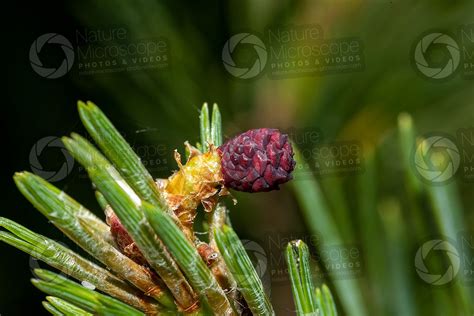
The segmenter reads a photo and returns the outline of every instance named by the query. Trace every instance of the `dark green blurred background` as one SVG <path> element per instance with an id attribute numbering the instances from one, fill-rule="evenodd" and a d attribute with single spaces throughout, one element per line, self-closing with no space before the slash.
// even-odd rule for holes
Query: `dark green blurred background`
<path id="1" fill-rule="evenodd" d="M 417 236 L 418 222 L 412 218 L 404 176 L 415 171 L 404 168 L 398 149 L 397 118 L 402 111 L 412 115 L 419 134 L 442 132 L 455 136 L 458 129 L 472 127 L 474 120 L 474 81 L 463 77 L 460 71 L 445 80 L 426 79 L 414 69 L 412 51 L 420 36 L 431 30 L 447 30 L 455 35 L 459 26 L 474 23 L 474 1 L 238 1 L 183 4 L 173 1 L 72 1 L 67 4 L 32 3 L 8 8 L 7 13 L 15 22 L 3 27 L 6 80 L 3 101 L 7 113 L 1 117 L 8 141 L 4 153 L 6 167 L 2 168 L 3 206 L 0 215 L 13 219 L 35 231 L 74 246 L 27 203 L 16 189 L 11 177 L 15 171 L 30 170 L 30 150 L 37 141 L 47 136 L 62 136 L 74 131 L 85 134 L 76 111 L 76 100 L 91 100 L 100 106 L 133 145 L 138 149 L 155 177 L 167 177 L 176 167 L 171 155 L 174 148 L 183 149 L 183 141 L 198 142 L 198 113 L 203 102 L 218 103 L 222 112 L 225 137 L 255 127 L 295 128 L 321 132 L 325 141 L 356 141 L 362 145 L 364 160 L 376 160 L 374 169 L 324 176 L 316 176 L 334 214 L 334 221 L 342 232 L 344 244 L 357 244 L 364 257 L 364 271 L 357 279 L 366 313 L 373 315 L 435 315 L 462 314 L 457 292 L 452 284 L 439 287 L 428 286 L 417 276 L 413 263 L 416 248 L 438 232 L 429 212 L 421 213 L 425 226 Z M 267 26 L 317 24 L 323 29 L 325 38 L 357 37 L 363 42 L 364 67 L 361 71 L 271 80 L 265 73 L 251 80 L 235 78 L 223 68 L 222 47 L 233 34 L 246 31 L 262 34 Z M 93 29 L 126 28 L 133 39 L 164 38 L 169 45 L 170 66 L 162 69 L 132 70 L 108 74 L 80 75 L 76 63 L 68 74 L 58 79 L 44 79 L 32 70 L 29 60 L 30 45 L 43 33 L 60 33 L 75 45 L 75 32 L 86 27 Z M 301 208 L 289 185 L 284 185 L 281 191 L 257 195 L 235 194 L 239 202 L 231 211 L 232 222 L 241 238 L 256 241 L 265 248 L 270 234 L 310 236 L 309 225 L 301 214 Z M 37 315 L 46 313 L 41 306 L 43 295 L 32 286 L 29 256 L 0 243 L 0 315 Z M 76 164 L 70 175 L 55 184 L 95 211 L 99 210 L 88 181 Z M 473 184 L 457 178 L 446 185 L 457 187 L 464 230 L 473 230 Z M 293 314 L 289 283 L 281 280 L 271 284 L 271 297 L 278 315 Z M 44 169 L 57 170 L 65 160 L 60 151 L 48 150 L 40 159 Z M 40 57 L 54 67 L 63 53 L 56 47 L 45 47 Z M 368 171 L 373 172 L 373 190 L 359 187 Z M 256 60 L 255 52 L 250 47 L 242 53 L 242 62 Z M 374 195 L 373 209 L 363 209 L 364 194 Z M 350 310 L 337 297 L 342 314 L 358 314 Z M 368 241 L 377 244 L 378 252 L 366 246 Z M 463 287 L 472 300 L 472 285 Z M 412 281 L 397 280 L 397 273 Z M 360 214 L 368 214 L 369 221 L 361 220 Z M 440 306 L 433 303 L 433 297 L 440 298 Z M 338 283 L 343 287 L 345 280 L 327 281 Z M 394 235 L 405 239 L 391 239 Z"/>

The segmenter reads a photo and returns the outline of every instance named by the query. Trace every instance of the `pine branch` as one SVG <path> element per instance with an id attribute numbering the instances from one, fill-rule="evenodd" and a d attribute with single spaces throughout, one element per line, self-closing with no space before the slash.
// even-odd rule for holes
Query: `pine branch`
<path id="1" fill-rule="evenodd" d="M 173 308 L 174 304 L 169 292 L 163 289 L 156 283 L 145 269 L 124 255 L 109 243 L 110 237 L 109 227 L 88 210 L 65 193 L 41 178 L 28 172 L 18 173 L 14 176 L 16 184 L 24 196 L 44 215 L 59 229 L 73 241 L 98 260 L 107 266 L 121 278 L 127 280 L 168 308 Z"/>
<path id="2" fill-rule="evenodd" d="M 210 213 L 206 213 L 207 221 L 204 223 L 208 232 L 209 246 L 215 250 L 219 255 L 218 259 L 213 264 L 212 271 L 218 280 L 222 288 L 227 289 L 233 289 L 237 287 L 237 284 L 234 278 L 231 274 L 220 252 L 215 239 L 214 230 L 221 229 L 225 224 L 231 226 L 227 216 L 228 212 L 227 208 L 222 203 L 218 203 L 215 209 Z M 227 296 L 233 304 L 235 310 L 240 310 L 242 306 L 239 303 L 239 295 L 238 291 L 228 291 Z"/>
<path id="3" fill-rule="evenodd" d="M 143 299 L 141 293 L 103 268 L 83 258 L 69 249 L 50 239 L 41 235 L 37 234 L 18 224 L 10 220 L 4 218 L 0 218 L 0 227 L 3 227 L 12 233 L 0 231 L 0 240 L 9 244 L 23 251 L 57 269 L 81 281 L 86 281 L 93 285 L 102 291 L 142 310 L 158 310 L 159 306 L 150 299 Z"/>
<path id="4" fill-rule="evenodd" d="M 214 276 L 201 258 L 195 247 L 189 241 L 183 233 L 175 224 L 169 216 L 152 208 L 145 208 L 145 214 L 150 224 L 159 237 L 166 245 L 180 267 L 184 272 L 193 288 L 199 293 L 202 299 L 206 300 L 209 305 L 215 314 L 220 315 L 230 315 L 234 313 L 229 302 Z"/>
<path id="5" fill-rule="evenodd" d="M 155 235 L 144 217 L 144 209 L 154 207 L 147 202 L 142 200 L 125 181 L 114 167 L 88 141 L 76 134 L 72 134 L 72 138 L 63 137 L 63 141 L 66 147 L 71 153 L 75 159 L 79 161 L 86 169 L 91 179 L 110 204 L 118 217 L 153 269 L 157 272 L 169 289 L 180 306 L 185 310 L 195 305 L 196 294 L 163 244 Z"/>
<path id="6" fill-rule="evenodd" d="M 141 161 L 140 157 L 135 153 L 133 149 L 102 111 L 93 103 L 89 101 L 86 103 L 79 101 L 78 106 L 79 113 L 82 121 L 87 130 L 104 154 L 108 161 L 110 161 L 119 172 L 122 177 L 126 182 L 136 193 L 140 198 L 152 204 L 160 207 L 160 210 L 164 210 L 170 214 L 178 225 L 180 225 L 179 221 L 168 207 L 161 195 L 153 178 Z"/>

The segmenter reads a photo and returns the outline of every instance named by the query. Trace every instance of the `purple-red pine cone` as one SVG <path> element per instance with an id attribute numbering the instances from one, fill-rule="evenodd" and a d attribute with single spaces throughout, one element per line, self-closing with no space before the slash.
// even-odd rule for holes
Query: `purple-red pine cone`
<path id="1" fill-rule="evenodd" d="M 262 192 L 280 189 L 279 185 L 284 183 L 292 179 L 291 173 L 294 169 L 296 163 L 293 157 L 294 153 L 287 134 L 282 134 L 278 129 L 263 128 L 248 131 L 231 139 L 218 148 L 221 158 L 222 171 L 224 179 L 225 186 L 239 191 L 252 192 Z"/>

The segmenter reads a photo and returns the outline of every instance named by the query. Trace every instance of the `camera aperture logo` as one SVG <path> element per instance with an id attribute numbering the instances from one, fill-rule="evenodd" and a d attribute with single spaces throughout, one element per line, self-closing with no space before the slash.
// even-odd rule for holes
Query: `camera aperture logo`
<path id="1" fill-rule="evenodd" d="M 443 183 L 449 180 L 454 176 L 460 165 L 460 157 L 459 150 L 456 144 L 446 136 L 434 135 L 424 139 L 417 145 L 414 157 L 415 168 L 418 174 L 422 179 L 432 183 Z"/>
<path id="2" fill-rule="evenodd" d="M 248 79 L 256 77 L 263 71 L 267 61 L 267 53 L 265 45 L 259 37 L 250 33 L 240 33 L 232 36 L 224 45 L 222 52 L 222 60 L 225 68 L 232 76 L 243 79 Z M 233 54 L 238 46 L 242 46 L 244 44 L 252 45 L 251 46 L 257 55 L 251 66 L 237 65 L 234 59 Z"/>
<path id="3" fill-rule="evenodd" d="M 415 265 L 416 271 L 421 279 L 427 283 L 433 285 L 437 285 L 437 286 L 446 284 L 454 280 L 459 271 L 461 263 L 460 256 L 456 247 L 446 240 L 434 239 L 426 242 L 418 249 L 415 258 Z M 428 255 L 434 251 L 441 251 L 445 253 L 450 263 L 447 268 L 443 273 L 439 273 L 431 271 L 427 267 L 426 263 Z"/>
<path id="4" fill-rule="evenodd" d="M 54 33 L 49 33 L 39 36 L 32 44 L 29 53 L 30 64 L 35 72 L 42 77 L 50 79 L 56 79 L 62 77 L 70 71 L 74 62 L 74 50 L 72 44 L 67 38 L 60 34 Z M 64 55 L 60 63 L 55 67 L 47 67 L 40 57 L 41 52 L 45 46 L 56 45 L 61 48 Z"/>
<path id="5" fill-rule="evenodd" d="M 429 134 L 421 137 L 421 141 L 417 143 L 413 152 L 413 156 L 412 161 L 415 174 L 424 182 L 434 185 L 441 185 L 448 182 L 458 175 L 466 182 L 470 182 L 474 181 L 474 127 L 458 129 L 455 137 L 448 134 L 440 133 Z"/>
<path id="6" fill-rule="evenodd" d="M 423 243 L 416 251 L 414 263 L 416 271 L 421 280 L 428 284 L 436 286 L 448 285 L 458 279 L 466 286 L 472 286 L 474 283 L 474 231 L 462 231 L 457 233 L 457 240 L 449 240 L 448 238 L 441 236 L 438 238 L 431 239 Z"/>
<path id="7" fill-rule="evenodd" d="M 455 40 L 450 36 L 446 34 L 437 32 L 433 32 L 425 35 L 420 39 L 415 48 L 414 57 L 417 68 L 422 74 L 429 78 L 436 79 L 443 79 L 453 74 L 459 65 L 460 61 L 460 52 L 459 47 Z M 443 46 L 448 52 L 449 56 L 445 62 L 437 63 L 433 64 L 427 60 L 427 51 L 437 44 Z"/>
<path id="8" fill-rule="evenodd" d="M 60 181 L 67 177 L 72 171 L 74 164 L 74 159 L 67 150 L 61 140 L 61 139 L 55 136 L 49 136 L 42 138 L 34 144 L 30 151 L 29 159 L 31 170 L 37 175 L 50 182 L 55 182 Z M 61 153 L 61 158 L 59 159 L 62 163 L 58 170 L 49 170 L 42 165 L 40 161 L 40 157 L 45 155 L 45 153 L 50 151 L 53 149 L 57 152 Z"/>
<path id="9" fill-rule="evenodd" d="M 243 239 L 241 240 L 243 248 L 247 254 L 256 272 L 258 277 L 261 281 L 266 293 L 271 293 L 271 283 L 270 276 L 267 270 L 268 261 L 267 254 L 261 245 L 255 241 Z M 237 271 L 236 274 L 240 277 L 243 286 L 251 286 L 255 280 L 247 275 L 243 275 L 239 276 Z"/>
<path id="10" fill-rule="evenodd" d="M 468 79 L 474 78 L 474 24 L 459 27 L 456 36 L 444 31 L 430 31 L 423 34 L 417 39 L 411 53 L 413 63 L 415 70 L 423 77 L 434 81 L 452 78 L 460 68 L 463 78 Z"/>
<path id="11" fill-rule="evenodd" d="M 79 75 L 88 75 L 152 69 L 163 69 L 168 67 L 170 63 L 170 49 L 168 41 L 162 37 L 145 38 L 141 39 L 135 38 L 126 27 L 107 27 L 105 28 L 85 28 L 76 30 L 73 37 L 76 41 L 74 46 L 65 36 L 54 33 L 43 34 L 36 39 L 31 46 L 29 56 L 32 69 L 41 76 L 49 79 L 60 78 L 70 71 L 75 63 Z M 55 61 L 56 67 L 46 66 L 40 54 L 45 47 L 52 44 L 57 45 L 62 49 L 64 57 L 61 57 L 61 62 Z"/>
<path id="12" fill-rule="evenodd" d="M 323 31 L 319 25 L 302 25 L 300 26 L 280 26 L 266 29 L 263 36 L 258 36 L 251 33 L 240 33 L 232 36 L 224 45 L 222 56 L 224 67 L 232 76 L 243 79 L 253 78 L 266 71 L 270 79 L 278 79 L 360 71 L 364 69 L 364 60 L 363 43 L 359 38 L 355 37 L 331 39 L 323 37 Z M 235 49 L 242 44 L 251 44 L 256 54 L 251 61 L 243 62 L 246 66 L 242 66 L 235 61 Z"/>

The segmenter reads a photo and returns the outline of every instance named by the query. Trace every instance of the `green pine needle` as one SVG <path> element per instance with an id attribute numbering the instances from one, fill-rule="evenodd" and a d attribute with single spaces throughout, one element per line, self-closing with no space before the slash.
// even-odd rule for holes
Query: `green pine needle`
<path id="1" fill-rule="evenodd" d="M 94 315 L 78 307 L 73 304 L 66 301 L 60 298 L 52 296 L 47 296 L 46 298 L 49 304 L 55 308 L 57 310 L 67 316 L 92 316 Z"/>
<path id="2" fill-rule="evenodd" d="M 188 279 L 190 283 L 203 299 L 205 299 L 215 314 L 220 315 L 226 315 L 234 313 L 230 304 L 214 276 L 201 258 L 194 245 L 192 245 L 183 233 L 168 215 L 158 211 L 154 208 L 145 208 L 145 215 L 156 233 L 165 244 Z"/>
<path id="3" fill-rule="evenodd" d="M 337 312 L 334 300 L 333 299 L 332 295 L 328 287 L 324 284 L 322 286 L 322 291 L 320 288 L 316 288 L 315 293 L 316 302 L 318 307 L 319 311 L 317 315 L 320 316 L 337 316 Z"/>
<path id="4" fill-rule="evenodd" d="M 98 315 L 128 315 L 133 316 L 146 315 L 136 309 L 111 297 L 104 295 L 71 281 L 60 275 L 43 269 L 35 269 L 34 271 L 39 279 L 31 279 L 33 285 L 43 292 L 52 296 L 58 297 L 71 303 L 90 313 L 94 313 Z"/>
<path id="5" fill-rule="evenodd" d="M 309 262 L 309 250 L 305 243 L 300 240 L 290 242 L 287 246 L 285 254 L 289 273 L 296 310 L 298 315 L 312 315 L 316 313 L 317 307 L 313 293 L 314 286 L 313 285 Z"/>
<path id="6" fill-rule="evenodd" d="M 258 315 L 275 315 L 270 301 L 266 295 L 261 281 L 253 265 L 240 240 L 231 227 L 225 225 L 220 228 L 215 228 L 214 233 L 215 239 L 217 244 L 226 264 L 237 283 L 238 288 L 241 292 L 253 314 Z"/>
<path id="7" fill-rule="evenodd" d="M 293 173 L 294 179 L 290 183 L 301 209 L 305 221 L 309 228 L 309 230 L 315 234 L 324 236 L 325 243 L 332 245 L 343 245 L 343 239 L 333 217 L 325 197 L 317 180 L 312 174 L 308 164 L 303 157 L 295 144 L 292 145 L 295 152 L 295 160 L 298 162 L 297 167 Z M 361 316 L 367 314 L 358 280 L 353 280 L 345 280 L 344 284 L 339 283 L 335 284 L 336 292 L 347 310 L 351 310 L 352 314 Z"/>
<path id="8" fill-rule="evenodd" d="M 85 103 L 79 100 L 78 105 L 79 113 L 82 121 L 87 130 L 99 147 L 104 152 L 107 159 L 111 161 L 123 177 L 141 198 L 148 202 L 166 209 L 165 205 L 162 201 L 154 181 L 151 175 L 141 161 L 138 155 L 134 152 L 132 148 L 104 114 L 96 105 L 89 101 Z"/>
<path id="9" fill-rule="evenodd" d="M 65 314 L 60 311 L 50 303 L 46 301 L 43 301 L 42 304 L 43 306 L 51 315 L 56 316 L 64 316 Z"/>
<path id="10" fill-rule="evenodd" d="M 212 143 L 212 137 L 211 133 L 210 120 L 208 104 L 204 103 L 201 110 L 199 118 L 200 120 L 200 124 L 201 146 L 201 151 L 206 153 L 209 149 L 209 144 Z"/>
<path id="11" fill-rule="evenodd" d="M 95 196 L 98 203 L 102 210 L 105 211 L 108 205 L 108 203 L 103 195 L 103 194 L 98 191 L 95 191 Z"/>
<path id="12" fill-rule="evenodd" d="M 222 143 L 222 123 L 221 114 L 218 105 L 214 102 L 212 112 L 212 117 L 210 116 L 208 104 L 204 103 L 201 110 L 199 118 L 200 118 L 200 128 L 201 142 L 197 144 L 197 148 L 203 152 L 207 152 L 210 148 L 211 144 L 216 147 L 220 146 Z"/>
<path id="13" fill-rule="evenodd" d="M 218 105 L 215 102 L 213 105 L 212 115 L 211 128 L 211 141 L 214 146 L 218 147 L 218 146 L 222 145 L 222 121 L 221 116 Z"/>
<path id="14" fill-rule="evenodd" d="M 413 159 L 412 155 L 413 147 L 418 143 L 415 138 L 416 130 L 412 117 L 408 114 L 404 113 L 399 116 L 398 125 L 400 150 L 404 158 L 406 173 L 406 180 L 409 192 L 413 195 L 424 195 L 428 200 L 430 204 L 430 216 L 434 218 L 437 225 L 437 231 L 442 235 L 455 239 L 459 231 L 466 231 L 466 227 L 463 221 L 463 207 L 460 198 L 460 196 L 456 182 L 444 183 L 440 186 L 435 183 L 424 184 L 412 174 L 415 172 L 411 170 L 410 159 Z M 472 295 L 468 289 L 459 282 L 455 282 L 454 290 L 461 303 L 463 310 L 470 310 L 470 298 Z M 420 218 L 420 221 L 424 221 L 424 215 L 415 213 L 416 218 Z M 426 140 L 420 139 L 418 144 Z"/>

